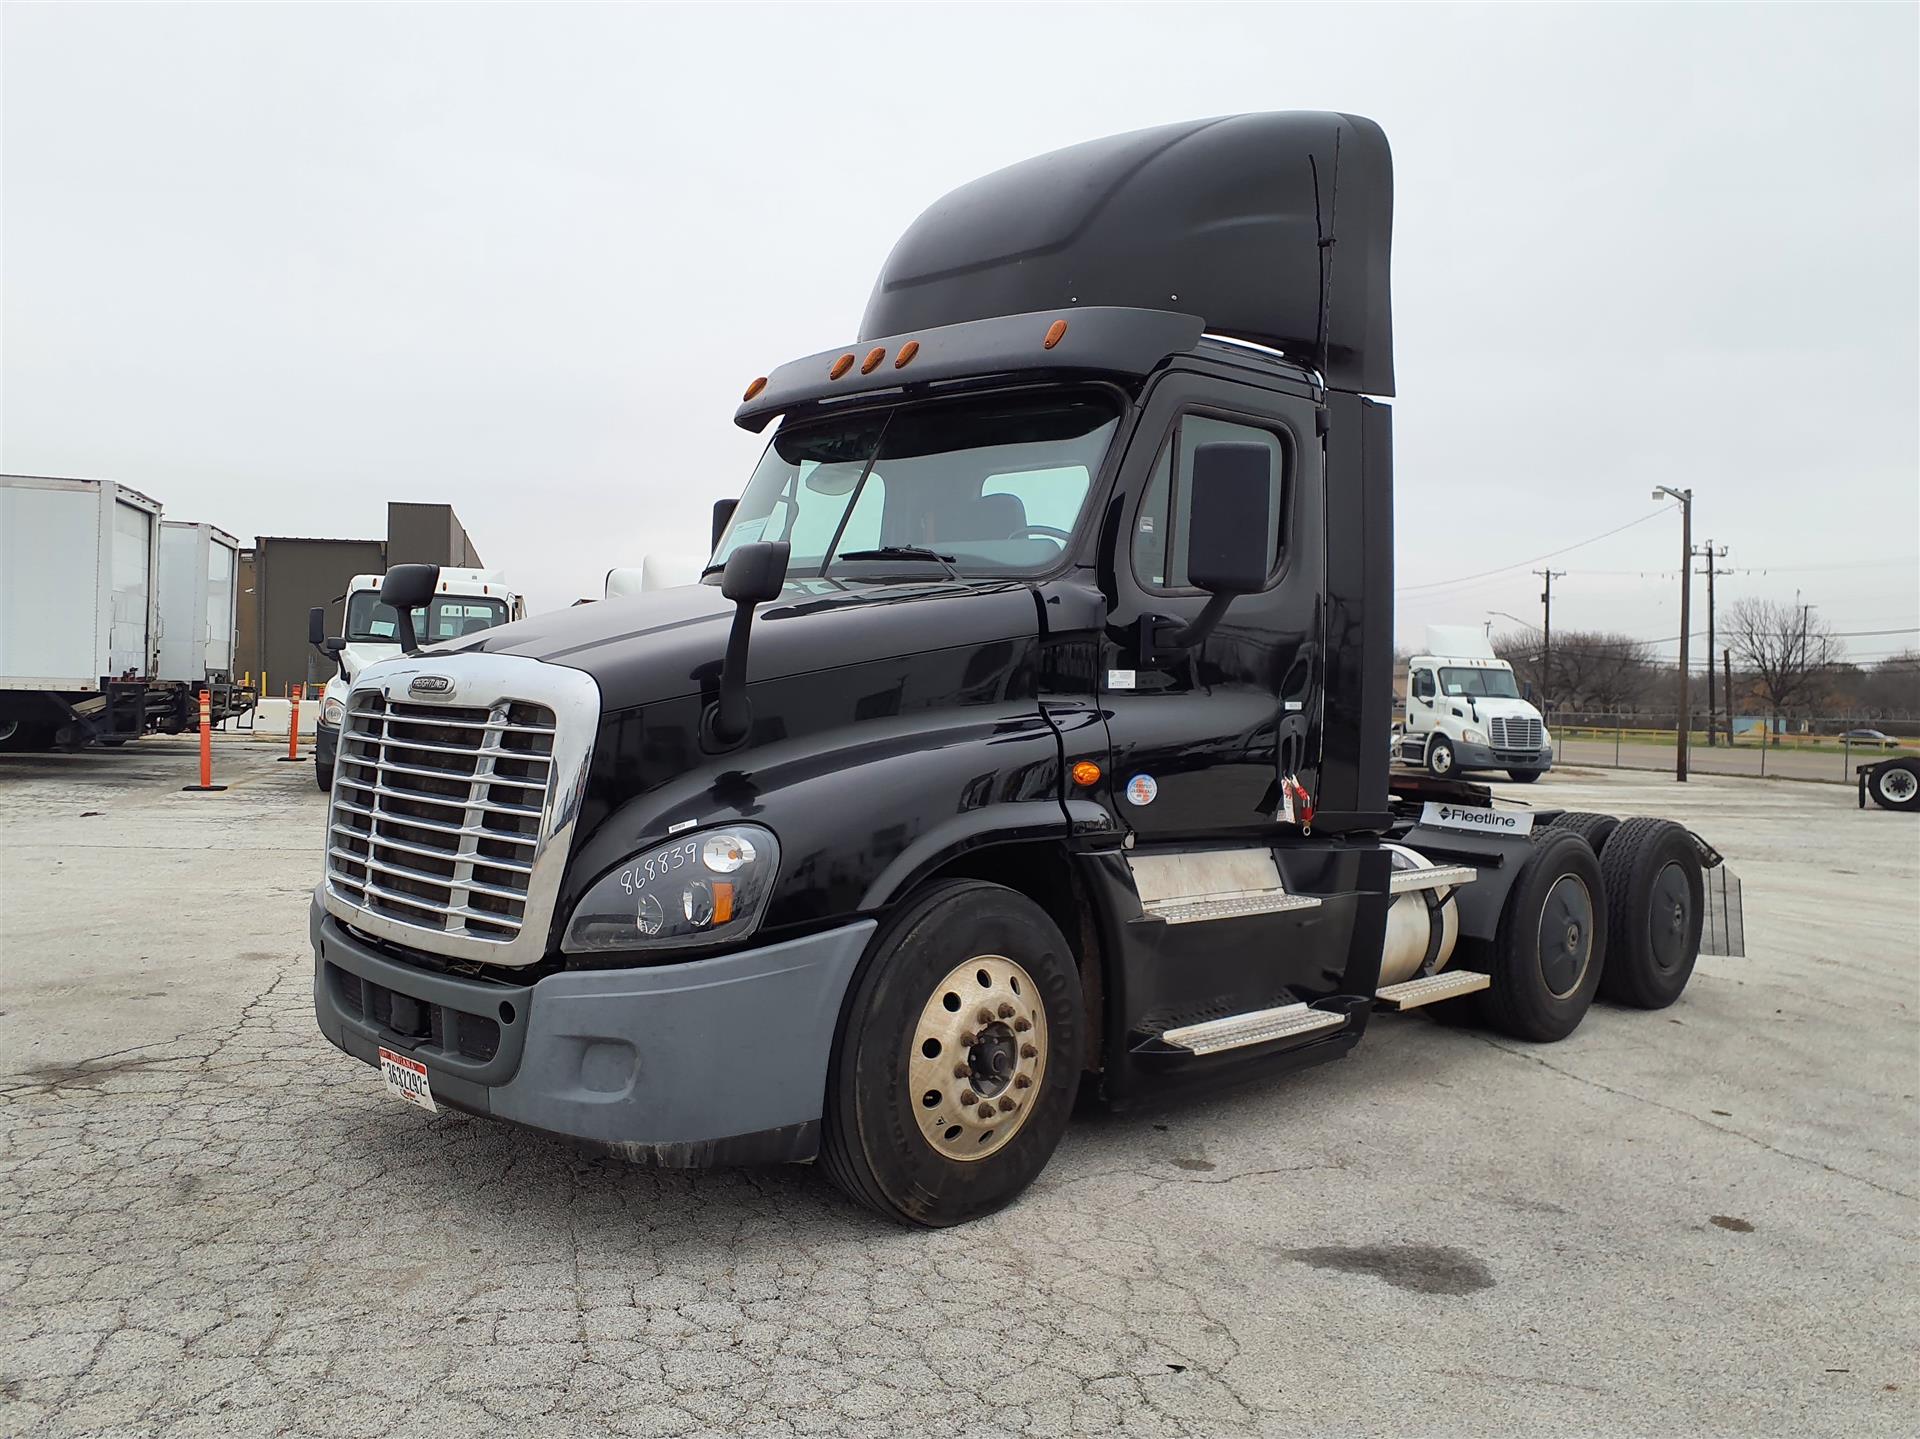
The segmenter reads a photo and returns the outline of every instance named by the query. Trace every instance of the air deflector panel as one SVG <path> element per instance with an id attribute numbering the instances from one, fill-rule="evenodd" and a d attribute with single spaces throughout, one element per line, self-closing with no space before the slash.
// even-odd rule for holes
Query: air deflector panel
<path id="1" fill-rule="evenodd" d="M 904 334 L 963 321 L 1077 306 L 1112 306 L 1176 311 L 1203 317 L 1209 330 L 1268 344 L 1321 371 L 1335 389 L 1378 395 L 1393 394 L 1389 268 L 1392 198 L 1391 156 L 1382 130 L 1368 119 L 1329 112 L 1279 112 L 1187 122 L 1096 140 L 1024 161 L 959 187 L 926 210 L 895 245 L 872 294 L 860 329 L 863 338 Z"/>

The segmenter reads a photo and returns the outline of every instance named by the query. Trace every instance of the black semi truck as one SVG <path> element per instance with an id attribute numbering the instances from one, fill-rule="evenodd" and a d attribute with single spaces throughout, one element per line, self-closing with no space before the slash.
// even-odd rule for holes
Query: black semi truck
<path id="1" fill-rule="evenodd" d="M 1708 845 L 1672 822 L 1494 806 L 1485 787 L 1388 772 L 1392 658 L 1390 150 L 1375 123 L 1339 113 L 1239 115 L 1111 137 L 1027 161 L 962 187 L 928 209 L 892 250 L 854 342 L 784 365 L 748 386 L 736 423 L 776 431 L 739 499 L 716 506 L 713 559 L 701 583 L 540 617 L 368 667 L 348 695 L 312 928 L 318 1025 L 405 1100 L 517 1121 L 667 1166 L 819 1159 L 848 1194 L 908 1223 L 952 1225 L 1006 1204 L 1043 1169 L 1082 1094 L 1112 1105 L 1337 1058 L 1359 1041 L 1373 1012 L 1424 1005 L 1532 1042 L 1564 1038 L 1599 994 L 1647 1008 L 1675 1001 L 1708 939 L 1738 953 L 1738 892 Z M 430 567 L 389 574 L 386 599 L 403 615 L 433 585 Z"/>

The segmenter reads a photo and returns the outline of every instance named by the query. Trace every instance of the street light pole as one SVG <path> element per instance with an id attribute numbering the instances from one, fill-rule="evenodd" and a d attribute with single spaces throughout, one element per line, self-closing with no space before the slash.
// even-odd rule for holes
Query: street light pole
<path id="1" fill-rule="evenodd" d="M 1680 502 L 1683 522 L 1683 541 L 1680 571 L 1681 587 L 1676 750 L 1676 781 L 1685 783 L 1688 778 L 1688 748 L 1690 684 L 1689 671 L 1690 584 L 1693 549 L 1691 538 L 1691 504 L 1693 496 L 1691 489 L 1680 490 L 1665 486 L 1655 486 L 1651 498 L 1670 497 Z"/>

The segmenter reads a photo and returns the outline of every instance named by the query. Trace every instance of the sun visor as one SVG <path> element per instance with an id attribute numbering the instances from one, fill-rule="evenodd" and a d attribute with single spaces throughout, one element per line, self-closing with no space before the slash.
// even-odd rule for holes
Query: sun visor
<path id="1" fill-rule="evenodd" d="M 1331 388 L 1374 395 L 1394 394 L 1389 277 L 1392 198 L 1391 156 L 1384 134 L 1370 119 L 1329 112 L 1280 112 L 1186 122 L 1091 141 L 1018 163 L 954 190 L 925 211 L 895 245 L 869 301 L 860 331 L 863 341 L 992 317 L 1093 306 L 1175 311 L 1204 318 L 1207 330 L 1269 345 L 1320 371 Z"/>

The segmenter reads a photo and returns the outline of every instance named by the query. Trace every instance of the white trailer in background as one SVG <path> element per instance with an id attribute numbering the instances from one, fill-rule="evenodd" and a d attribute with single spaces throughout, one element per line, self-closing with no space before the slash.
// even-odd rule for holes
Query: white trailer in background
<path id="1" fill-rule="evenodd" d="M 250 709 L 258 698 L 252 689 L 234 683 L 240 540 L 208 523 L 162 520 L 160 529 L 159 678 L 166 692 L 149 705 L 151 724 L 175 734 L 197 723 L 198 692 L 208 691 L 212 719 L 217 722 Z"/>
<path id="2" fill-rule="evenodd" d="M 0 475 L 0 747 L 41 748 L 57 743 L 76 747 L 94 738 L 124 740 L 144 730 L 148 687 L 158 680 L 158 565 L 161 504 L 146 495 L 111 481 Z"/>

